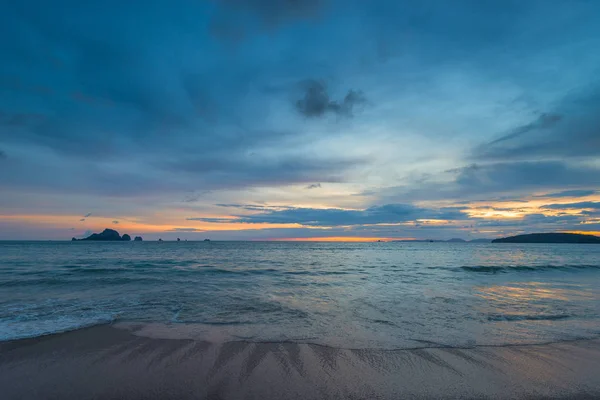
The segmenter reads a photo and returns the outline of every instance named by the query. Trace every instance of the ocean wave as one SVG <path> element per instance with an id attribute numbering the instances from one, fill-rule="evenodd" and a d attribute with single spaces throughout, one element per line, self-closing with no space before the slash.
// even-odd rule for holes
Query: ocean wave
<path id="1" fill-rule="evenodd" d="M 545 315 L 532 315 L 510 314 L 492 314 L 487 317 L 488 321 L 542 321 L 546 320 L 551 321 L 566 319 L 570 318 L 572 316 L 563 314 Z"/>
<path id="2" fill-rule="evenodd" d="M 16 321 L 6 320 L 0 321 L 0 341 L 5 341 L 30 338 L 71 331 L 98 325 L 102 325 L 112 323 L 116 321 L 116 316 L 111 314 L 97 314 L 78 317 L 72 316 L 63 316 L 51 319 L 39 319 L 27 321 Z"/>

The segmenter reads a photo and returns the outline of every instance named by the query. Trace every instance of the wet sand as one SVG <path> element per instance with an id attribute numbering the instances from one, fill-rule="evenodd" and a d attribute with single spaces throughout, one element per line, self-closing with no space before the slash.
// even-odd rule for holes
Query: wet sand
<path id="1" fill-rule="evenodd" d="M 188 339 L 159 339 L 140 336 L 130 330 L 105 325 L 45 337 L 0 343 L 0 398 L 5 399 L 329 399 L 403 399 L 410 398 L 455 399 L 570 398 L 591 399 L 600 398 L 600 339 L 563 342 L 553 344 L 470 348 L 427 348 L 404 350 L 364 350 L 342 349 L 310 344 L 229 342 L 220 344 Z"/>

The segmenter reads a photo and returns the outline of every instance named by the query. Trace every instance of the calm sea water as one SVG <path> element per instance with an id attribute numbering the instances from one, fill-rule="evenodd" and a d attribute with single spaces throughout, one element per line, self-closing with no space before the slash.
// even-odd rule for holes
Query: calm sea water
<path id="1" fill-rule="evenodd" d="M 534 343 L 600 336 L 600 246 L 591 245 L 406 243 L 178 242 L 104 243 L 38 242 L 0 242 L 0 340 L 37 336 L 112 321 L 127 321 L 146 324 L 160 334 L 221 340 L 282 341 L 310 342 L 352 348 L 403 348 L 430 345 L 468 346 L 485 344 Z"/>

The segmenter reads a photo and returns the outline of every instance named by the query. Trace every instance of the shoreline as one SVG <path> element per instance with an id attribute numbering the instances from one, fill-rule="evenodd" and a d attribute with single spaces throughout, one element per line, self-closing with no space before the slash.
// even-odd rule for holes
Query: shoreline
<path id="1" fill-rule="evenodd" d="M 365 350 L 387 352 L 414 350 L 443 349 L 471 350 L 481 348 L 530 347 L 563 344 L 590 341 L 600 341 L 600 334 L 590 337 L 584 337 L 543 341 L 539 342 L 523 343 L 482 344 L 468 345 L 452 345 L 415 339 L 411 340 L 416 342 L 431 343 L 431 345 L 408 347 L 347 347 L 309 341 L 295 340 L 264 340 L 230 339 L 217 341 L 198 338 L 197 334 L 189 336 L 177 336 L 178 332 L 171 334 L 166 334 L 166 330 L 155 332 L 156 326 L 169 329 L 174 326 L 192 326 L 197 324 L 191 323 L 160 323 L 123 320 L 116 320 L 109 322 L 100 322 L 64 330 L 9 339 L 0 339 L 0 350 L 4 345 L 11 344 L 17 345 L 21 342 L 41 339 L 104 327 L 108 327 L 129 333 L 138 337 L 156 340 L 189 340 L 197 342 L 205 342 L 211 345 L 222 345 L 228 343 L 263 344 L 289 344 L 319 346 L 341 350 L 358 351 Z"/>
<path id="2" fill-rule="evenodd" d="M 465 348 L 455 347 L 426 347 L 407 349 L 345 349 L 310 343 L 234 341 L 219 343 L 190 339 L 164 339 L 137 335 L 130 330 L 109 323 L 56 334 L 0 342 L 0 384 L 6 399 L 64 398 L 69 399 L 106 398 L 143 399 L 247 399 L 401 398 L 600 398 L 600 381 L 596 378 L 600 366 L 600 339 L 580 339 L 541 344 L 485 345 Z"/>

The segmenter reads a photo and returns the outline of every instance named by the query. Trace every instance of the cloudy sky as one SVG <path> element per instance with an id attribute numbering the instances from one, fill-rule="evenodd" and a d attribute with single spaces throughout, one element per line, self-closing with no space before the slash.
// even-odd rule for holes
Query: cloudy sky
<path id="1" fill-rule="evenodd" d="M 108 227 L 150 239 L 268 239 L 489 238 L 526 232 L 567 231 L 600 232 L 600 2 L 593 0 L 411 1 L 387 0 L 158 0 L 145 2 L 20 0 L 2 2 L 0 13 L 0 239 L 68 239 Z"/>

